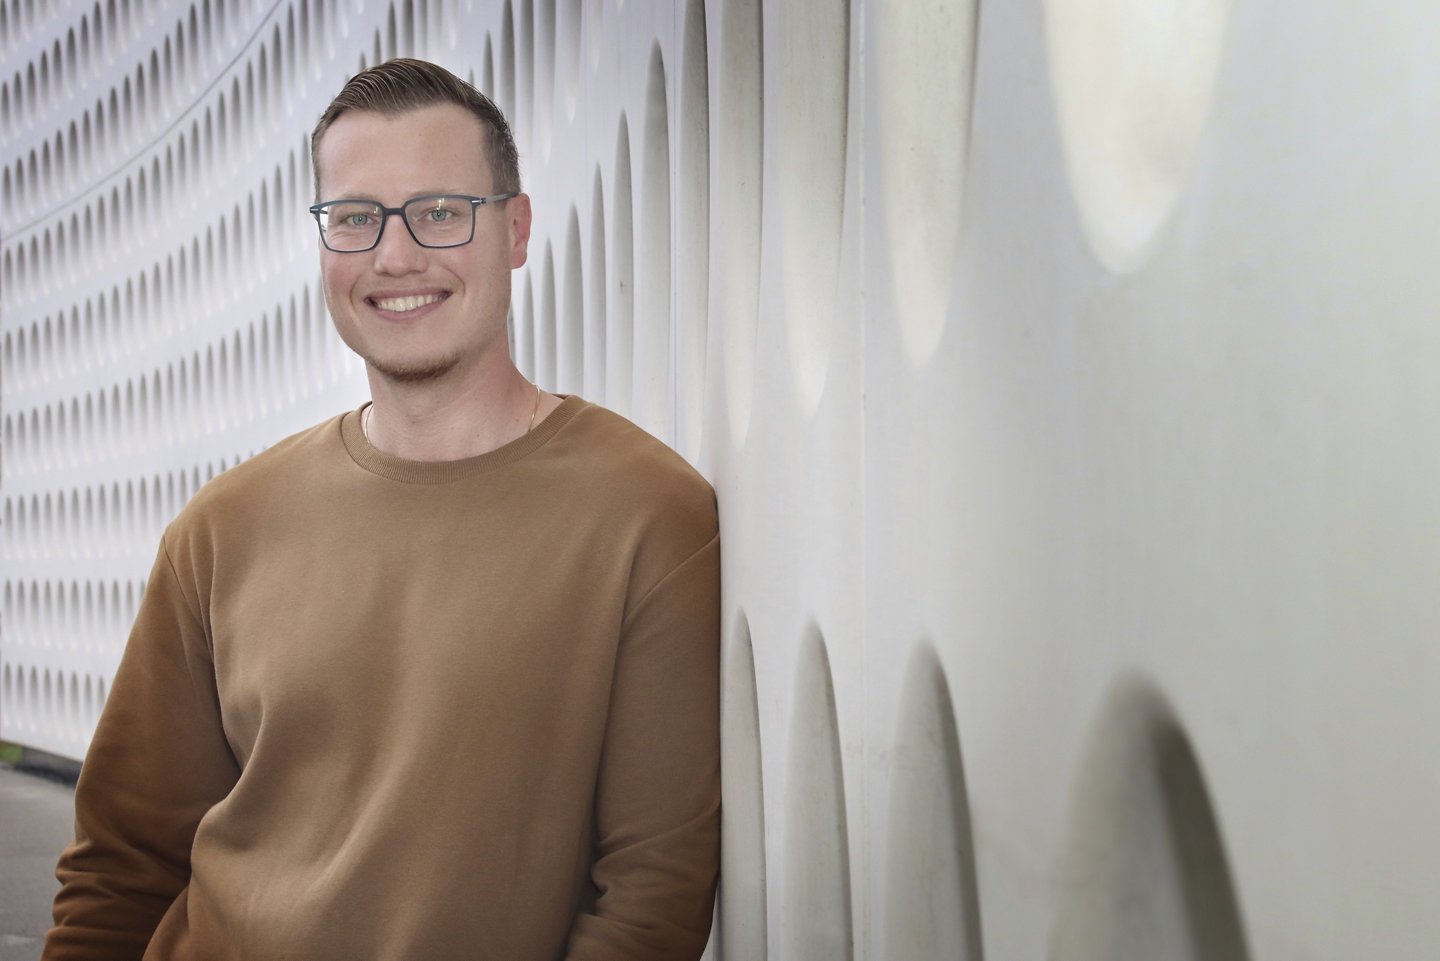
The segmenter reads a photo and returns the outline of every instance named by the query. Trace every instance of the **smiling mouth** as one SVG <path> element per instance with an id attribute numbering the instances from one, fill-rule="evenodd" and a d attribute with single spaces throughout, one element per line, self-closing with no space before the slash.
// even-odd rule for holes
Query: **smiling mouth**
<path id="1" fill-rule="evenodd" d="M 430 294 L 383 298 L 367 298 L 367 302 L 379 309 L 394 312 L 408 312 L 445 299 L 449 296 L 447 292 Z"/>

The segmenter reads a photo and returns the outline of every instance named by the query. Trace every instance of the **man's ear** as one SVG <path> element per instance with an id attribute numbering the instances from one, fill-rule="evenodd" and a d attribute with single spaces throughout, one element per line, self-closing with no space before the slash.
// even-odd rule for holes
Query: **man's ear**
<path id="1" fill-rule="evenodd" d="M 514 269 L 523 266 L 526 262 L 532 222 L 532 209 L 529 194 L 521 193 L 505 202 L 510 232 L 511 250 L 510 266 Z"/>

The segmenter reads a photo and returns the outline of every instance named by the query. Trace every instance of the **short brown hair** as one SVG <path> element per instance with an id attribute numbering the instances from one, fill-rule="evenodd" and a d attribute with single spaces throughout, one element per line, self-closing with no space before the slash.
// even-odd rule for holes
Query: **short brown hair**
<path id="1" fill-rule="evenodd" d="M 518 153 L 509 125 L 502 111 L 490 98 L 446 69 L 430 62 L 407 58 L 398 58 L 386 61 L 352 76 L 322 114 L 311 136 L 310 149 L 317 201 L 319 192 L 318 145 L 323 135 L 338 117 L 347 110 L 372 111 L 391 116 L 432 105 L 449 103 L 465 108 L 482 121 L 495 192 L 519 192 L 521 188 Z"/>

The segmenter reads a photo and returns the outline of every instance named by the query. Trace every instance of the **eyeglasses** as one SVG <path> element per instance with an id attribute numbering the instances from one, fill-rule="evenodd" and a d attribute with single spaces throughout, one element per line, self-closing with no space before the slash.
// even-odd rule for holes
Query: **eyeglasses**
<path id="1" fill-rule="evenodd" d="M 429 248 L 445 248 L 465 245 L 473 240 L 476 208 L 510 199 L 519 194 L 513 191 L 484 197 L 457 195 L 422 196 L 410 199 L 399 207 L 386 207 L 374 201 L 354 199 L 335 200 L 314 205 L 308 208 L 315 218 L 325 247 L 333 252 L 365 252 L 377 247 L 390 215 L 399 215 L 416 244 Z"/>

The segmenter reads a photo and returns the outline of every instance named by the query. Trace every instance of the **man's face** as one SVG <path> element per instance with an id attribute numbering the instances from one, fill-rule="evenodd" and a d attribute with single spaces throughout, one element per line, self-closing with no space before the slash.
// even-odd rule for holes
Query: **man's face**
<path id="1" fill-rule="evenodd" d="M 321 248 L 321 264 L 326 301 L 340 337 L 380 376 L 403 382 L 417 382 L 452 376 L 480 376 L 509 359 L 505 326 L 510 294 L 510 271 L 525 262 L 530 223 L 529 199 L 522 195 L 500 204 L 483 205 L 475 209 L 474 240 L 465 246 L 437 249 L 418 246 L 399 217 L 390 216 L 377 246 L 371 251 L 339 253 Z M 366 199 L 394 208 L 416 196 L 458 194 L 484 197 L 497 192 L 485 153 L 485 133 L 478 119 L 458 105 L 441 103 L 393 116 L 363 110 L 343 113 L 323 135 L 316 154 L 321 200 Z"/>

